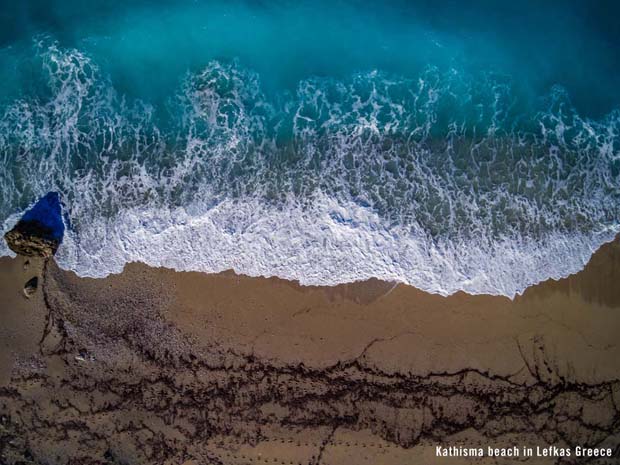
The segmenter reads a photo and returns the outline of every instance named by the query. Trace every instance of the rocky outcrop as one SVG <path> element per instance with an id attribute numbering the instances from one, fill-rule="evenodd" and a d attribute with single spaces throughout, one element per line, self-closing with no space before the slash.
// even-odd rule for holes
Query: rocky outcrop
<path id="1" fill-rule="evenodd" d="M 38 201 L 33 207 L 26 212 L 13 229 L 7 232 L 4 237 L 10 249 L 19 255 L 49 258 L 55 254 L 62 240 L 64 228 L 60 198 L 57 193 L 49 193 Z"/>
<path id="2" fill-rule="evenodd" d="M 37 222 L 26 222 L 20 221 L 14 228 L 5 234 L 5 239 L 10 249 L 19 255 L 30 256 L 34 256 L 46 258 L 53 256 L 56 252 L 60 243 L 59 240 L 49 239 L 49 230 Z"/>

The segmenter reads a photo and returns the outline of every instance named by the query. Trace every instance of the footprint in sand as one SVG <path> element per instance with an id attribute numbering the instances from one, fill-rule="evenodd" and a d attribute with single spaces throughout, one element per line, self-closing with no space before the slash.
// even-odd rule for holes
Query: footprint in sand
<path id="1" fill-rule="evenodd" d="M 23 289 L 24 295 L 28 298 L 29 298 L 36 292 L 38 285 L 38 277 L 35 276 L 26 282 Z"/>

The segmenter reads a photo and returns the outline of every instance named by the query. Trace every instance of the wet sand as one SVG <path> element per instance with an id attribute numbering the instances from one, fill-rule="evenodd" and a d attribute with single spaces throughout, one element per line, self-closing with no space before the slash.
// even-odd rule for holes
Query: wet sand
<path id="1" fill-rule="evenodd" d="M 303 286 L 275 278 L 250 278 L 229 272 L 218 274 L 182 273 L 135 264 L 128 265 L 122 274 L 98 280 L 79 278 L 49 262 L 24 258 L 0 259 L 0 463 L 118 464 L 243 464 L 266 463 L 299 464 L 399 464 L 516 463 L 516 459 L 436 457 L 436 446 L 507 446 L 610 447 L 615 455 L 610 459 L 518 457 L 528 463 L 619 463 L 620 425 L 620 242 L 602 246 L 583 271 L 569 278 L 535 285 L 515 299 L 459 293 L 447 298 L 408 287 L 374 280 L 328 288 Z M 39 286 L 26 297 L 23 286 L 37 275 Z"/>

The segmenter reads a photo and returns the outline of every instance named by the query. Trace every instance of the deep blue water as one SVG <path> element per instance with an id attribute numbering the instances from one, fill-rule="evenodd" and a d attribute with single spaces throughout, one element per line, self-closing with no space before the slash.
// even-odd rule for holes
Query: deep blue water
<path id="1" fill-rule="evenodd" d="M 48 36 L 64 47 L 75 47 L 89 54 L 113 81 L 116 88 L 135 97 L 161 98 L 169 94 L 184 72 L 203 68 L 210 60 L 239 58 L 244 66 L 254 69 L 261 75 L 263 84 L 273 90 L 294 89 L 300 80 L 313 76 L 345 78 L 354 72 L 376 69 L 413 77 L 429 64 L 447 67 L 488 70 L 507 73 L 537 94 L 545 94 L 555 83 L 566 87 L 576 107 L 589 114 L 602 115 L 617 106 L 620 96 L 616 78 L 620 62 L 618 15 L 620 7 L 613 1 L 507 2 L 476 0 L 464 6 L 458 1 L 387 1 L 383 5 L 362 1 L 299 2 L 285 1 L 115 1 L 26 0 L 19 2 L 3 2 L 0 20 L 0 46 L 5 48 L 3 58 L 14 65 L 27 57 L 26 49 L 36 37 Z M 31 91 L 27 81 L 20 85 Z M 34 76 L 24 75 L 25 82 Z"/>
<path id="2" fill-rule="evenodd" d="M 511 295 L 536 281 L 577 271 L 597 247 L 618 232 L 620 185 L 620 29 L 617 24 L 620 6 L 614 2 L 464 2 L 266 1 L 4 1 L 0 10 L 0 215 L 7 230 L 25 208 L 50 191 L 60 192 L 72 225 L 58 257 L 61 265 L 91 277 L 119 271 L 127 261 L 135 260 L 182 269 L 213 271 L 232 267 L 243 273 L 281 276 L 309 283 L 329 283 L 374 277 L 404 281 L 431 291 L 449 293 L 460 289 Z"/>

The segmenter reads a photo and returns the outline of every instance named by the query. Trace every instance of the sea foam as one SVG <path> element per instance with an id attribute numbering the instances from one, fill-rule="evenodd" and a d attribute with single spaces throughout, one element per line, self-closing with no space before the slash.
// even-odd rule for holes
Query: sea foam
<path id="1" fill-rule="evenodd" d="M 219 272 L 230 269 L 249 276 L 276 276 L 297 281 L 305 285 L 331 285 L 374 278 L 405 283 L 430 292 L 446 295 L 461 291 L 514 297 L 531 285 L 549 278 L 557 279 L 579 271 L 602 243 L 612 240 L 616 231 L 611 228 L 596 235 L 552 234 L 543 241 L 504 239 L 485 244 L 478 241 L 456 243 L 431 241 L 423 232 L 388 225 L 369 209 L 353 204 L 341 204 L 326 196 L 318 196 L 312 206 L 269 207 L 259 201 L 239 202 L 227 200 L 206 210 L 198 206 L 171 210 L 151 209 L 129 209 L 112 219 L 101 219 L 76 234 L 70 231 L 56 257 L 62 267 L 74 270 L 81 276 L 99 277 L 121 272 L 127 262 L 136 262 L 183 271 Z"/>
<path id="2" fill-rule="evenodd" d="M 185 75 L 168 101 L 169 120 L 163 126 L 148 102 L 126 100 L 86 53 L 40 42 L 36 47 L 45 92 L 37 98 L 22 97 L 7 105 L 0 121 L 0 212 L 6 232 L 29 205 L 49 191 L 60 192 L 71 223 L 57 257 L 60 265 L 81 275 L 99 277 L 121 271 L 126 263 L 135 261 L 182 270 L 215 272 L 227 269 L 254 276 L 274 276 L 325 285 L 376 278 L 407 283 L 427 291 L 446 295 L 459 291 L 513 296 L 540 280 L 564 277 L 581 269 L 595 250 L 620 232 L 620 112 L 595 121 L 579 115 L 560 86 L 534 102 L 527 101 L 507 76 L 429 67 L 417 77 L 394 76 L 380 71 L 357 73 L 347 79 L 309 78 L 300 82 L 295 92 L 267 98 L 257 73 L 236 62 L 211 62 L 202 70 Z"/>

